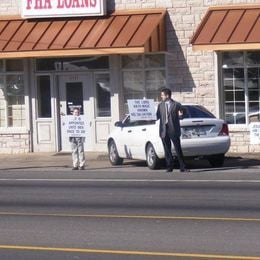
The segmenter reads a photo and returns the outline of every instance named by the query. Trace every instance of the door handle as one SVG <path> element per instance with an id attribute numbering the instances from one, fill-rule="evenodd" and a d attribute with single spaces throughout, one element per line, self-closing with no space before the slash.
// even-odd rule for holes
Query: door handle
<path id="1" fill-rule="evenodd" d="M 146 131 L 146 128 L 143 128 L 142 131 Z"/>
<path id="2" fill-rule="evenodd" d="M 128 133 L 131 133 L 132 131 L 133 130 L 128 130 Z"/>

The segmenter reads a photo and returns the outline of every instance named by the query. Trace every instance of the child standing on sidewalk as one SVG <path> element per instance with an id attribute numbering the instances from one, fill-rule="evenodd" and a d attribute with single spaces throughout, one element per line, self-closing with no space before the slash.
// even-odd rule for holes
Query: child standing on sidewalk
<path id="1" fill-rule="evenodd" d="M 85 168 L 85 159 L 84 148 L 84 144 L 85 138 L 83 137 L 69 137 L 69 141 L 71 142 L 72 154 L 73 166 L 72 170 L 84 170 Z M 73 116 L 78 116 L 80 115 L 80 111 L 79 108 L 74 108 L 73 111 Z"/>

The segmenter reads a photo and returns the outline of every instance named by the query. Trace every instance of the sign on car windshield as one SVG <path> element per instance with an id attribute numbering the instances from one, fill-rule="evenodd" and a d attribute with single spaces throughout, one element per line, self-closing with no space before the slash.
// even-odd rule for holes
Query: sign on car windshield
<path id="1" fill-rule="evenodd" d="M 130 117 L 131 122 L 132 121 L 147 120 L 156 120 L 156 116 L 155 105 L 154 100 L 150 99 L 130 99 L 128 100 L 127 100 Z"/>

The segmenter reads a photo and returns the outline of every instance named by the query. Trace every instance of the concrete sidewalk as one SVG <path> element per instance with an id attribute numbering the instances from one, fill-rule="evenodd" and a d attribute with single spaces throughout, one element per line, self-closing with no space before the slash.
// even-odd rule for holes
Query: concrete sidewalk
<path id="1" fill-rule="evenodd" d="M 9 155 L 5 154 L 0 154 L 0 170 L 5 170 L 26 169 L 44 169 L 44 170 L 48 169 L 52 170 L 56 168 L 60 169 L 69 168 L 69 170 L 72 166 L 72 158 L 71 153 L 49 153 L 38 153 L 16 154 Z M 86 152 L 85 154 L 86 156 L 87 166 L 95 166 L 99 165 L 103 167 L 107 166 L 107 167 L 111 166 L 108 160 L 108 156 L 106 153 L 94 152 Z"/>
<path id="2" fill-rule="evenodd" d="M 29 154 L 24 154 L 0 155 L 0 170 L 7 170 L 32 169 L 51 170 L 60 169 L 58 170 L 67 169 L 71 169 L 72 165 L 72 159 L 70 153 L 27 153 Z M 241 167 L 260 166 L 260 153 L 249 154 L 227 153 L 225 162 L 224 167 Z M 86 152 L 87 167 L 95 168 L 98 167 L 107 168 L 112 167 L 108 159 L 107 153 L 103 152 Z M 206 160 L 196 161 L 192 160 L 187 162 L 191 168 L 204 167 L 208 168 L 210 166 Z"/>

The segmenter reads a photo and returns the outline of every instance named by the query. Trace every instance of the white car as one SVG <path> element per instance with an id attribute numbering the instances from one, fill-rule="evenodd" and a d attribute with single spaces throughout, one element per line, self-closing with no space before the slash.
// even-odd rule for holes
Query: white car
<path id="1" fill-rule="evenodd" d="M 180 119 L 181 131 L 181 144 L 184 156 L 185 157 L 200 157 L 207 158 L 212 167 L 221 167 L 224 162 L 225 154 L 228 150 L 230 146 L 230 139 L 228 130 L 228 126 L 223 120 L 218 119 L 205 108 L 199 105 L 183 105 L 184 109 L 184 113 Z M 159 165 L 161 160 L 164 159 L 164 150 L 162 142 L 159 136 L 159 120 L 147 121 L 130 121 L 130 117 L 129 115 L 122 121 L 115 122 L 115 128 L 110 135 L 107 142 L 108 147 L 109 159 L 112 165 L 119 165 L 123 163 L 123 159 L 135 159 L 146 160 L 147 164 L 150 169 L 156 169 Z M 174 147 L 172 144 L 173 149 L 171 153 L 175 154 Z"/>

